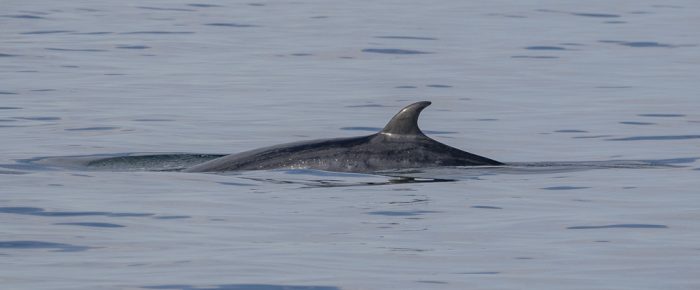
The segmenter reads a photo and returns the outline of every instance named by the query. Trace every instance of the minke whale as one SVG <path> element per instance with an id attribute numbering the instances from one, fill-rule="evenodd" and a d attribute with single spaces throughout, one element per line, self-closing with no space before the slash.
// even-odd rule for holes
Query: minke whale
<path id="1" fill-rule="evenodd" d="M 450 166 L 488 166 L 503 165 L 503 163 L 467 152 L 441 143 L 426 136 L 418 127 L 418 119 L 422 110 L 432 103 L 428 101 L 421 101 L 407 106 L 399 111 L 380 132 L 365 136 L 304 141 L 277 145 L 224 156 L 184 169 L 183 172 L 217 172 L 276 169 L 312 169 L 328 171 L 365 173 L 385 170 Z"/>

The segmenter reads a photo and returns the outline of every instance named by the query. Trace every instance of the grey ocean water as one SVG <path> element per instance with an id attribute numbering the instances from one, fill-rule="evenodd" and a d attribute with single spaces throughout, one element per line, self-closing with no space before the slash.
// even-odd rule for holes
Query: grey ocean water
<path id="1" fill-rule="evenodd" d="M 257 289 L 700 289 L 700 81 L 700 2 L 696 1 L 419 1 L 35 1 L 3 0 L 0 4 L 0 282 L 1 289 Z M 421 127 L 438 141 L 504 162 L 522 164 L 521 168 L 455 169 L 400 173 L 428 178 L 409 181 L 383 175 L 344 174 L 306 170 L 272 170 L 221 175 L 131 170 L 44 167 L 30 161 L 41 157 L 178 153 L 226 154 L 289 141 L 368 134 L 384 125 L 399 108 L 419 99 L 434 102 L 421 117 Z"/>

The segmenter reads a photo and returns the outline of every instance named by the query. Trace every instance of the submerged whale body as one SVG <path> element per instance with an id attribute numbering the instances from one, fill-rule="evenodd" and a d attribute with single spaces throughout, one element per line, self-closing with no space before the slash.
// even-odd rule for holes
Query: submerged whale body
<path id="1" fill-rule="evenodd" d="M 432 103 L 424 101 L 412 104 L 399 111 L 380 132 L 366 136 L 305 141 L 283 144 L 220 157 L 185 169 L 184 172 L 217 172 L 287 168 L 300 168 L 344 172 L 372 172 L 382 170 L 450 166 L 504 165 L 497 161 L 460 150 L 438 142 L 426 136 L 419 128 L 417 123 L 420 112 Z"/>

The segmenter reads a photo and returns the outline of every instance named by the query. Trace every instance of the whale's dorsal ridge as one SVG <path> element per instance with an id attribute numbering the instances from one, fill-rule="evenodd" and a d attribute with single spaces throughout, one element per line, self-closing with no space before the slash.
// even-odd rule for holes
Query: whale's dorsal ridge
<path id="1" fill-rule="evenodd" d="M 424 135 L 418 126 L 418 119 L 422 110 L 431 104 L 431 101 L 420 101 L 407 106 L 400 110 L 387 124 L 380 133 L 388 135 L 413 135 L 424 136 Z"/>

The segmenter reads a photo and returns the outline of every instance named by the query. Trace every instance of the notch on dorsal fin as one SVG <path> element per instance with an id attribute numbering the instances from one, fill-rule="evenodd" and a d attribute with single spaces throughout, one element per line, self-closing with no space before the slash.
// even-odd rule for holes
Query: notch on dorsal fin
<path id="1" fill-rule="evenodd" d="M 432 103 L 428 101 L 422 101 L 407 106 L 400 110 L 387 124 L 380 133 L 390 135 L 415 135 L 424 136 L 417 124 L 419 116 L 422 110 Z"/>

